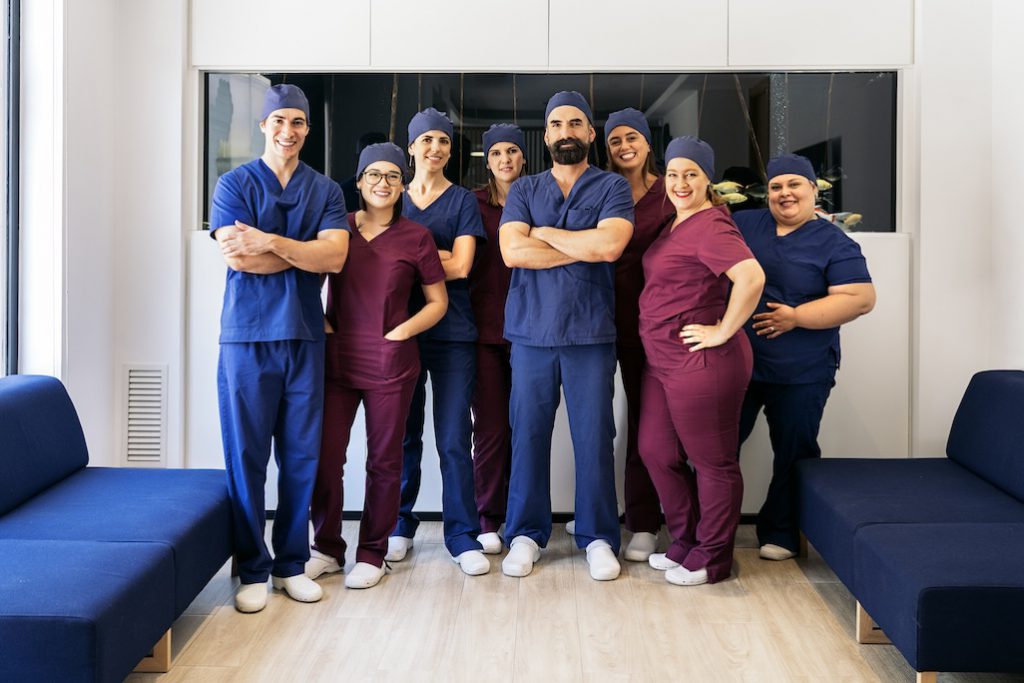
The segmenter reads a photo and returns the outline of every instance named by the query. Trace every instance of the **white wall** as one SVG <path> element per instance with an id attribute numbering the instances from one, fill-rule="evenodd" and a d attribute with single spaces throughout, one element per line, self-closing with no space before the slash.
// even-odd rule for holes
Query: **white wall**
<path id="1" fill-rule="evenodd" d="M 198 47 L 189 53 L 190 24 L 188 0 L 112 0 L 90 3 L 87 10 L 65 0 L 25 3 L 25 21 L 35 25 L 38 41 L 27 42 L 24 112 L 25 134 L 24 369 L 63 374 L 79 406 L 94 455 L 112 452 L 117 442 L 116 381 L 122 361 L 166 363 L 171 369 L 169 428 L 172 464 L 219 454 L 219 443 L 201 443 L 186 454 L 185 437 L 191 425 L 185 418 L 186 302 L 208 294 L 186 289 L 187 236 L 197 222 Z M 913 58 L 901 71 L 900 229 L 910 235 L 912 244 L 911 295 L 911 445 L 915 456 L 941 453 L 950 417 L 971 372 L 994 364 L 1020 366 L 1024 314 L 1015 297 L 1023 282 L 1013 260 L 1020 244 L 1012 199 L 1020 172 L 1014 134 L 1020 95 L 1006 85 L 1019 82 L 1022 47 L 1012 28 L 1020 25 L 1020 7 L 1008 0 L 985 0 L 970 4 L 916 0 L 913 35 L 896 36 L 898 55 L 874 35 L 839 36 L 863 51 L 841 64 L 829 53 L 807 67 L 852 66 Z M 243 54 L 237 21 L 225 19 L 210 30 L 222 54 Z M 252 6 L 239 0 L 192 0 L 192 15 L 212 6 L 229 17 L 250 15 Z M 302 32 L 265 47 L 266 67 L 285 64 L 282 56 L 303 48 Z M 770 58 L 777 32 L 767 25 L 744 46 Z M 548 22 L 548 13 L 523 3 L 531 21 L 548 26 L 551 40 L 576 40 Z M 843 31 L 811 13 L 800 16 L 802 30 Z M 670 40 L 674 34 L 666 22 L 651 27 L 651 41 Z M 740 4 L 729 3 L 730 32 L 739 30 Z M 684 42 L 672 62 L 685 69 L 689 63 Z M 324 12 L 343 13 L 342 4 L 317 1 Z M 536 46 L 513 58 L 533 63 Z M 310 0 L 295 5 L 290 14 L 312 21 L 300 11 Z M 845 355 L 849 362 L 858 352 L 848 338 Z M 369 20 L 387 20 L 387 9 L 372 13 Z M 448 24 L 466 31 L 465 15 Z M 892 12 L 902 13 L 909 2 L 891 5 Z M 756 68 L 788 65 L 762 61 Z M 42 64 L 43 78 L 31 69 Z"/>

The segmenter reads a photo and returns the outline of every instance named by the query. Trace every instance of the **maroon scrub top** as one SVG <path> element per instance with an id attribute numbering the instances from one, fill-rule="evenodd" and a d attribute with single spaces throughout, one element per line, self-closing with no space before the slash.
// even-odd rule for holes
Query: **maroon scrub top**
<path id="1" fill-rule="evenodd" d="M 500 250 L 498 232 L 503 207 L 491 205 L 487 188 L 474 191 L 487 238 L 486 242 L 478 243 L 475 263 L 469 278 L 470 294 L 474 317 L 479 335 L 478 343 L 491 344 L 508 344 L 503 335 L 504 327 L 504 311 L 512 273 L 512 269 L 505 265 Z"/>
<path id="2" fill-rule="evenodd" d="M 638 324 L 639 316 L 639 298 L 644 286 L 642 259 L 643 255 L 665 227 L 670 224 L 675 215 L 675 209 L 665 194 L 663 178 L 659 177 L 635 205 L 635 221 L 633 234 L 625 250 L 615 265 L 615 317 L 617 332 L 617 342 L 619 346 L 637 347 L 641 346 Z"/>
<path id="3" fill-rule="evenodd" d="M 444 282 L 445 276 L 432 235 L 427 228 L 403 217 L 369 242 L 363 237 L 355 223 L 356 213 L 349 213 L 348 222 L 352 229 L 348 257 L 342 272 L 329 275 L 327 317 L 335 331 L 328 339 L 328 346 L 334 345 L 337 352 L 327 354 L 329 363 L 336 363 L 337 367 L 328 368 L 328 374 L 344 385 L 359 389 L 371 389 L 401 383 L 417 376 L 419 371 L 418 348 L 415 339 L 392 341 L 384 339 L 385 334 L 409 318 L 409 299 L 414 286 Z"/>
<path id="4" fill-rule="evenodd" d="M 664 230 L 648 249 L 642 260 L 646 283 L 640 298 L 640 333 L 650 366 L 657 374 L 693 371 L 706 367 L 705 351 L 691 352 L 678 335 L 683 326 L 694 323 L 712 325 L 722 318 L 727 307 L 730 281 L 724 274 L 732 266 L 753 256 L 725 207 L 713 207 L 691 216 L 672 229 Z M 710 349 L 718 354 L 728 353 L 730 347 L 740 341 L 746 343 L 746 336 L 741 331 L 719 349 Z"/>

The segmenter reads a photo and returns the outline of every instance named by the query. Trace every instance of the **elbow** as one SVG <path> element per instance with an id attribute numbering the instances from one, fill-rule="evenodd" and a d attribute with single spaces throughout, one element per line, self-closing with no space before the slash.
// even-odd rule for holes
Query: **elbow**
<path id="1" fill-rule="evenodd" d="M 597 255 L 596 261 L 608 263 L 613 263 L 619 260 L 627 245 L 627 241 L 620 244 L 613 244 L 600 251 Z"/>
<path id="2" fill-rule="evenodd" d="M 463 279 L 468 278 L 473 263 L 469 262 L 464 264 L 459 264 L 450 270 L 451 279 Z"/>
<path id="3" fill-rule="evenodd" d="M 869 313 L 874 309 L 876 301 L 877 300 L 873 292 L 870 296 L 861 301 L 857 312 L 859 316 Z"/>
<path id="4" fill-rule="evenodd" d="M 347 253 L 343 253 L 330 259 L 325 268 L 324 273 L 333 274 L 337 274 L 342 271 L 347 260 Z"/>

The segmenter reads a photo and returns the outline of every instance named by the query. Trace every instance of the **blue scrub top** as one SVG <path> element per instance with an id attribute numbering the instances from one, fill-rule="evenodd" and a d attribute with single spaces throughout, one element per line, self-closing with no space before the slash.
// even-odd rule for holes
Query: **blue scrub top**
<path id="1" fill-rule="evenodd" d="M 451 251 L 457 236 L 470 235 L 485 241 L 486 237 L 475 196 L 461 186 L 451 185 L 425 209 L 421 209 L 414 204 L 407 193 L 403 198 L 403 216 L 428 228 L 431 232 L 438 249 Z M 421 334 L 419 338 L 443 341 L 476 341 L 478 336 L 471 305 L 468 279 L 460 279 L 446 282 L 449 300 L 448 311 L 437 325 Z M 419 311 L 425 303 L 422 291 L 414 289 L 410 304 L 410 312 Z"/>
<path id="2" fill-rule="evenodd" d="M 343 196 L 337 183 L 300 162 L 286 188 L 282 188 L 277 176 L 260 158 L 230 171 L 220 178 L 214 192 L 210 217 L 211 237 L 219 227 L 234 225 L 236 220 L 264 231 L 300 241 L 316 240 L 319 232 L 332 229 L 349 230 Z M 324 319 L 320 293 L 320 275 L 292 267 L 278 273 L 266 275 L 243 273 L 228 269 L 221 320 L 220 343 L 292 340 L 319 341 L 324 339 Z"/>
<path id="3" fill-rule="evenodd" d="M 514 268 L 505 309 L 505 338 L 512 342 L 534 346 L 563 346 L 614 342 L 616 338 L 614 299 L 615 263 L 577 263 L 540 270 Z M 622 218 L 634 223 L 634 206 L 629 185 L 623 176 L 588 167 L 565 198 L 550 171 L 516 180 L 511 187 L 501 219 L 501 226 L 511 222 L 524 222 L 532 227 L 545 226 L 571 230 L 594 229 L 600 221 L 610 218 Z"/>
<path id="4" fill-rule="evenodd" d="M 818 217 L 781 238 L 776 233 L 776 222 L 768 209 L 737 212 L 733 217 L 744 238 L 766 275 L 766 283 L 755 313 L 769 312 L 765 302 L 779 302 L 793 307 L 827 296 L 829 286 L 872 282 L 859 245 L 834 224 Z M 753 381 L 783 384 L 796 384 L 833 381 L 840 362 L 840 327 L 818 330 L 796 328 L 771 340 L 754 332 L 752 319 L 744 326 L 754 351 Z"/>

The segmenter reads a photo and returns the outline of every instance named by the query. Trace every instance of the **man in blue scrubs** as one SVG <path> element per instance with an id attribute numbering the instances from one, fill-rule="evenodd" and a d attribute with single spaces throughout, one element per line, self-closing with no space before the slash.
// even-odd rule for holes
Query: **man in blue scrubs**
<path id="1" fill-rule="evenodd" d="M 510 189 L 499 230 L 500 249 L 506 264 L 514 269 L 506 305 L 505 336 L 511 342 L 512 386 L 510 417 L 512 432 L 512 466 L 505 536 L 511 538 L 510 551 L 501 565 L 506 576 L 528 576 L 551 535 L 550 469 L 551 439 L 561 386 L 565 394 L 576 467 L 575 517 L 577 546 L 586 549 L 591 576 L 598 581 L 617 578 L 620 537 L 614 481 L 613 441 L 615 432 L 612 407 L 615 368 L 614 265 L 633 232 L 633 203 L 629 183 L 620 175 L 601 171 L 589 165 L 586 156 L 595 137 L 590 106 L 579 92 L 557 92 L 546 105 L 544 138 L 553 158 L 553 170 L 517 180 Z"/>
<path id="2" fill-rule="evenodd" d="M 266 578 L 273 574 L 273 585 L 301 602 L 315 602 L 323 596 L 319 586 L 304 576 L 304 566 L 309 557 L 308 527 L 309 507 L 318 464 L 323 402 L 324 320 L 320 296 L 320 273 L 340 272 L 347 256 L 349 235 L 342 192 L 336 183 L 303 163 L 298 158 L 309 129 L 309 104 L 303 92 L 294 85 L 275 85 L 267 91 L 259 127 L 265 138 L 264 155 L 221 176 L 214 193 L 210 217 L 211 233 L 218 242 L 228 268 L 222 315 L 218 375 L 219 406 L 229 492 L 232 501 L 236 555 L 241 583 L 235 598 L 236 610 L 255 613 L 267 604 Z M 278 469 L 279 500 L 272 533 L 274 557 L 270 556 L 264 540 L 265 515 L 264 488 L 272 440 Z"/>

